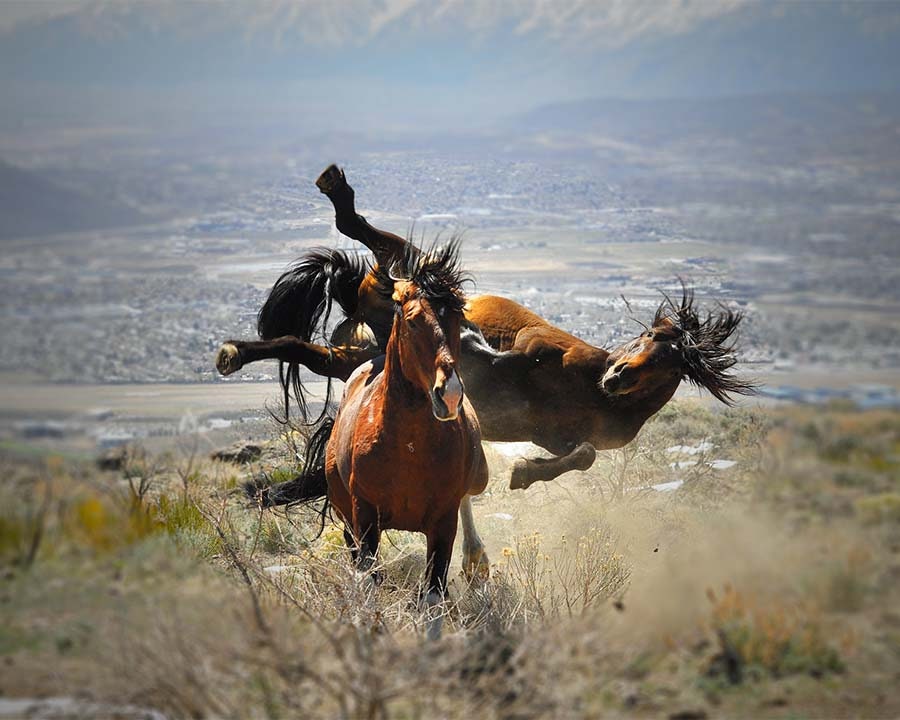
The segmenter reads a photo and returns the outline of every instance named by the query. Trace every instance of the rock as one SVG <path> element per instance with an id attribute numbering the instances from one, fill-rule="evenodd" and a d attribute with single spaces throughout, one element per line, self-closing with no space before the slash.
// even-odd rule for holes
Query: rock
<path id="1" fill-rule="evenodd" d="M 702 709 L 687 709 L 671 713 L 668 717 L 669 720 L 706 720 L 708 716 L 707 712 Z"/>
<path id="2" fill-rule="evenodd" d="M 238 464 L 246 464 L 257 460 L 261 457 L 263 450 L 261 445 L 246 443 L 237 443 L 235 444 L 215 451 L 210 455 L 211 459 Z"/>
<path id="3" fill-rule="evenodd" d="M 156 710 L 130 705 L 119 705 L 91 702 L 65 697 L 34 699 L 0 698 L 0 719 L 31 718 L 35 720 L 75 720 L 89 717 L 95 720 L 166 720 L 166 716 Z"/>
<path id="4" fill-rule="evenodd" d="M 127 446 L 123 445 L 109 450 L 97 457 L 96 464 L 100 470 L 111 471 L 119 471 L 125 466 L 128 455 L 128 450 Z"/>

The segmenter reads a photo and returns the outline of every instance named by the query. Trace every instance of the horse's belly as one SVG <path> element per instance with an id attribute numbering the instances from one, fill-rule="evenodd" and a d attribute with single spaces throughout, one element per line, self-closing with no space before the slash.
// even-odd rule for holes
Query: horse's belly
<path id="1" fill-rule="evenodd" d="M 527 398 L 509 388 L 489 388 L 469 382 L 468 378 L 464 378 L 469 397 L 476 412 L 480 424 L 482 439 L 487 441 L 504 442 L 529 440 L 536 430 L 535 421 Z"/>

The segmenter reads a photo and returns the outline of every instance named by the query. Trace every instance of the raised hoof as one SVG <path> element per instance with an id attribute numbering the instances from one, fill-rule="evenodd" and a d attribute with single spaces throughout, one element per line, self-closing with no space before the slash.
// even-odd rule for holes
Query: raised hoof
<path id="1" fill-rule="evenodd" d="M 344 173 L 334 163 L 322 172 L 316 181 L 316 185 L 323 194 L 329 195 L 342 184 L 346 184 Z"/>
<path id="2" fill-rule="evenodd" d="M 225 377 L 241 369 L 242 363 L 239 350 L 233 343 L 225 343 L 220 348 L 217 353 L 215 360 L 215 365 L 219 373 Z"/>
<path id="3" fill-rule="evenodd" d="M 483 548 L 478 548 L 476 551 L 464 553 L 463 571 L 468 583 L 484 581 L 488 579 L 490 575 L 490 565 L 488 557 Z"/>
<path id="4" fill-rule="evenodd" d="M 589 443 L 585 442 L 576 447 L 570 457 L 573 465 L 573 469 L 581 471 L 586 471 L 592 466 L 596 458 L 596 449 Z"/>
<path id="5" fill-rule="evenodd" d="M 519 459 L 514 464 L 512 470 L 509 488 L 512 490 L 519 489 L 524 489 L 530 486 L 532 482 L 529 476 L 529 468 L 528 461 L 524 459 Z"/>

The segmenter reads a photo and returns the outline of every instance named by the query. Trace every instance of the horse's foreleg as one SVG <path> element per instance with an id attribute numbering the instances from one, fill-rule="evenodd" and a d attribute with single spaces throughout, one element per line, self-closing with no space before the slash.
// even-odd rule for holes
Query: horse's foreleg
<path id="1" fill-rule="evenodd" d="M 463 530 L 463 570 L 468 580 L 485 579 L 489 576 L 489 561 L 482 541 L 475 526 L 471 500 L 471 495 L 467 495 L 461 500 L 459 514 Z"/>
<path id="2" fill-rule="evenodd" d="M 381 532 L 380 524 L 377 509 L 358 498 L 353 498 L 353 534 L 352 538 L 356 547 L 354 558 L 357 568 L 360 572 L 369 573 L 373 581 L 378 584 L 381 579 L 379 572 L 371 572 L 376 562 Z"/>
<path id="3" fill-rule="evenodd" d="M 457 512 L 452 512 L 440 519 L 436 525 L 427 536 L 427 555 L 429 571 L 428 587 L 425 597 L 425 604 L 428 615 L 426 627 L 426 636 L 428 640 L 440 639 L 443 623 L 443 611 L 439 608 L 446 594 L 448 570 L 457 529 Z"/>
<path id="4" fill-rule="evenodd" d="M 316 184 L 320 191 L 328 197 L 334 206 L 337 229 L 344 235 L 361 243 L 374 253 L 377 263 L 386 265 L 394 259 L 401 256 L 406 247 L 406 240 L 392 233 L 374 228 L 355 210 L 355 193 L 347 181 L 343 172 L 335 165 L 331 165 L 316 179 Z"/>
<path id="5" fill-rule="evenodd" d="M 319 375 L 346 380 L 358 366 L 376 356 L 379 352 L 377 348 L 334 347 L 330 348 L 304 341 L 292 336 L 287 336 L 267 341 L 244 341 L 230 340 L 223 344 L 218 351 L 215 360 L 216 369 L 224 376 L 230 375 L 250 363 L 267 359 L 276 359 L 283 362 L 300 364 Z"/>
<path id="6" fill-rule="evenodd" d="M 355 538 L 354 537 L 352 532 L 345 527 L 343 531 L 343 535 L 345 543 L 350 551 L 353 562 L 356 563 L 358 559 L 359 551 L 358 553 L 359 547 Z"/>
<path id="7" fill-rule="evenodd" d="M 584 442 L 574 448 L 569 454 L 560 457 L 550 458 L 519 459 L 514 465 L 510 482 L 510 489 L 524 489 L 536 482 L 545 482 L 553 480 L 563 473 L 573 470 L 585 471 L 590 468 L 596 457 L 596 451 L 590 443 Z"/>

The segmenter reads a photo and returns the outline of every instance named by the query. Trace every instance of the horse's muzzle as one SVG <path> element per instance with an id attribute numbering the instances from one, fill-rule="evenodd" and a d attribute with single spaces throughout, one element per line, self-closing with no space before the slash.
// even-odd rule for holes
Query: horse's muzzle
<path id="1" fill-rule="evenodd" d="M 604 391 L 610 395 L 624 394 L 636 388 L 638 378 L 637 374 L 624 370 L 618 371 L 614 368 L 610 368 L 604 375 L 601 381 L 601 386 Z"/>
<path id="2" fill-rule="evenodd" d="M 456 371 L 451 368 L 446 370 L 439 368 L 437 372 L 434 386 L 431 393 L 432 406 L 434 417 L 440 421 L 454 421 L 458 416 L 464 393 L 462 384 Z"/>

